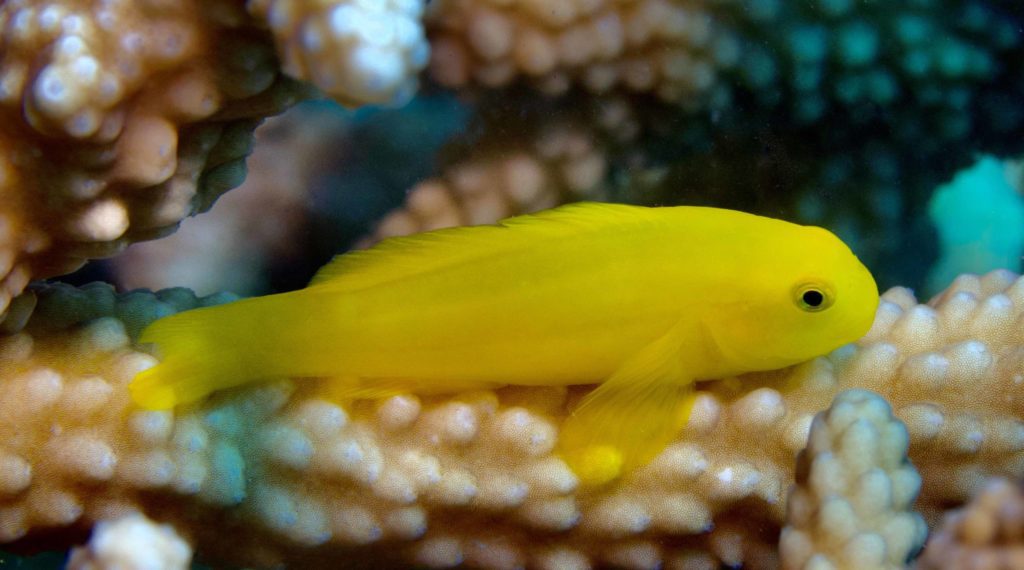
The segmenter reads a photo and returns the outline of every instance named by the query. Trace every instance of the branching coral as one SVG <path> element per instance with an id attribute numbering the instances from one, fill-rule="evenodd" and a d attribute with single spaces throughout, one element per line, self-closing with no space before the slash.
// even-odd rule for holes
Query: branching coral
<path id="1" fill-rule="evenodd" d="M 180 231 L 163 239 L 134 245 L 109 262 L 118 286 L 127 289 L 148 288 L 153 290 L 182 285 L 202 294 L 225 290 L 243 294 L 252 294 L 266 290 L 265 275 L 267 265 L 296 254 L 302 248 L 296 234 L 303 232 L 310 208 L 309 203 L 315 179 L 344 122 L 334 111 L 298 106 L 280 116 L 271 118 L 255 131 L 255 151 L 246 159 L 249 173 L 243 185 L 219 200 L 217 206 L 204 215 L 184 221 Z"/>
<path id="2" fill-rule="evenodd" d="M 496 102 L 484 105 L 485 111 L 477 114 L 465 131 L 452 139 L 442 151 L 440 173 L 407 188 L 403 205 L 383 216 L 355 246 L 364 247 L 387 237 L 445 227 L 494 223 L 503 218 L 579 200 L 602 201 L 624 201 L 612 171 L 632 156 L 626 149 L 636 141 L 640 127 L 631 102 L 621 98 L 608 97 L 589 101 L 552 104 L 542 103 L 507 108 Z"/>
<path id="3" fill-rule="evenodd" d="M 981 93 L 978 88 L 1001 74 L 1000 61 L 1022 43 L 1009 11 L 983 2 L 954 0 L 921 2 L 898 6 L 850 2 L 792 3 L 757 0 L 730 0 L 712 3 L 658 0 L 536 2 L 532 0 L 442 0 L 431 5 L 426 18 L 433 40 L 432 74 L 442 84 L 459 87 L 474 83 L 496 88 L 527 76 L 549 93 L 562 93 L 575 83 L 599 93 L 618 88 L 636 92 L 654 92 L 662 99 L 697 106 L 723 107 L 745 91 L 752 93 L 760 106 L 784 106 L 799 122 L 815 122 L 833 108 L 847 108 L 858 114 L 870 113 L 866 104 L 901 109 L 901 95 L 911 95 L 917 104 L 935 108 L 940 129 L 952 137 L 970 127 L 956 110 Z M 856 122 L 872 117 L 850 117 Z"/>
<path id="4" fill-rule="evenodd" d="M 0 316 L 30 279 L 67 273 L 91 258 L 115 254 L 130 242 L 168 234 L 184 217 L 209 208 L 218 195 L 242 182 L 253 129 L 262 118 L 282 110 L 312 90 L 282 75 L 274 47 L 275 39 L 287 72 L 313 83 L 340 99 L 359 103 L 409 98 L 415 90 L 417 71 L 426 65 L 428 49 L 419 19 L 422 6 L 419 0 L 380 3 L 216 0 L 211 2 L 52 0 L 13 0 L 0 5 L 0 255 Z"/>
<path id="5" fill-rule="evenodd" d="M 68 570 L 185 570 L 188 566 L 193 552 L 171 527 L 158 525 L 141 515 L 130 515 L 113 521 L 98 523 L 87 547 L 73 549 L 70 555 L 67 566 Z"/>
<path id="6" fill-rule="evenodd" d="M 389 0 L 373 2 L 362 0 L 249 0 L 248 10 L 266 22 L 274 34 L 285 70 L 292 76 L 310 81 L 338 100 L 349 104 L 382 103 L 404 103 L 416 92 L 418 72 L 426 66 L 430 51 L 420 21 L 424 0 Z"/>
<path id="7" fill-rule="evenodd" d="M 313 383 L 288 381 L 218 396 L 204 405 L 171 413 L 140 413 L 129 406 L 124 385 L 153 359 L 131 343 L 145 322 L 211 301 L 179 289 L 117 296 L 106 286 L 24 288 L 30 278 L 61 273 L 89 258 L 116 252 L 128 242 L 162 235 L 240 180 L 241 160 L 258 119 L 285 106 L 304 90 L 280 76 L 274 43 L 286 70 L 349 103 L 406 98 L 427 55 L 417 19 L 421 2 L 339 0 L 163 1 L 11 0 L 0 4 L 0 264 L 0 379 L 0 542 L 16 541 L 49 529 L 83 526 L 141 511 L 175 526 L 208 557 L 258 564 L 374 556 L 379 563 L 511 567 L 772 565 L 795 453 L 804 445 L 813 416 L 847 387 L 881 392 L 908 427 L 911 456 L 922 472 L 921 509 L 932 522 L 947 504 L 966 500 L 989 475 L 1024 476 L 1024 432 L 1019 385 L 1024 377 L 1024 283 L 1006 273 L 961 278 L 935 302 L 922 306 L 903 288 L 886 293 L 873 331 L 857 346 L 783 372 L 704 382 L 691 424 L 659 458 L 611 488 L 583 491 L 552 450 L 560 423 L 584 390 L 511 389 L 433 398 L 400 397 L 381 402 L 327 402 Z M 930 189 L 977 150 L 1019 150 L 1022 36 L 1018 7 L 1011 1 L 928 0 L 910 3 L 727 1 L 516 2 L 443 0 L 429 7 L 435 79 L 450 86 L 509 85 L 522 76 L 547 95 L 568 95 L 525 122 L 519 105 L 539 98 L 507 90 L 479 103 L 482 116 L 513 101 L 514 110 L 485 126 L 488 144 L 412 192 L 405 210 L 385 220 L 376 237 L 459 223 L 476 223 L 570 198 L 601 196 L 622 177 L 637 182 L 635 166 L 654 166 L 668 191 L 641 197 L 679 201 L 681 185 L 699 189 L 702 197 L 749 194 L 752 202 L 859 235 L 853 210 L 888 225 L 870 239 L 903 242 L 902 228 L 920 217 L 919 188 Z M 614 149 L 616 121 L 563 121 L 589 92 L 631 92 L 615 115 L 628 118 L 628 151 Z M 810 185 L 827 189 L 813 201 L 775 197 L 779 187 L 796 193 Z M 509 135 L 525 123 L 557 127 L 560 134 Z M 778 165 L 770 178 L 752 176 L 764 162 Z M 228 542 L 201 530 L 213 527 L 238 537 Z"/>
<path id="8" fill-rule="evenodd" d="M 576 116 L 563 113 L 557 121 L 547 121 L 541 126 L 526 121 L 518 131 L 490 129 L 506 117 L 492 118 L 485 122 L 483 139 L 471 141 L 472 151 L 455 153 L 459 158 L 446 167 L 439 177 L 421 182 L 409 191 L 403 207 L 390 213 L 380 221 L 375 231 L 364 243 L 369 243 L 387 237 L 452 226 L 493 223 L 506 217 L 551 207 L 568 201 L 605 199 L 609 192 L 607 154 L 613 145 L 626 143 L 635 135 L 637 126 L 628 106 L 621 100 L 608 100 Z"/>
<path id="9" fill-rule="evenodd" d="M 1024 495 L 1017 485 L 1001 478 L 990 480 L 973 500 L 963 508 L 952 511 L 946 515 L 939 529 L 930 537 L 927 547 L 918 560 L 916 567 L 922 570 L 948 568 L 965 568 L 987 570 L 1020 568 L 1024 563 L 1024 526 Z"/>
<path id="10" fill-rule="evenodd" d="M 338 403 L 322 399 L 316 382 L 280 382 L 218 396 L 204 405 L 171 413 L 139 412 L 130 405 L 125 387 L 136 371 L 153 363 L 153 358 L 131 347 L 129 337 L 154 317 L 201 303 L 184 290 L 117 296 L 106 286 L 40 288 L 40 303 L 25 332 L 3 338 L 0 440 L 4 441 L 0 527 L 6 542 L 40 529 L 83 524 L 139 509 L 160 522 L 174 523 L 204 554 L 254 564 L 331 558 L 343 544 L 385 562 L 412 561 L 437 568 L 460 562 L 483 567 L 586 565 L 600 562 L 638 568 L 692 561 L 773 565 L 772 533 L 784 520 L 786 490 L 794 476 L 792 457 L 805 443 L 812 418 L 840 391 L 857 386 L 882 392 L 908 427 L 913 460 L 923 475 L 920 509 L 933 521 L 947 502 L 966 499 L 987 475 L 1022 476 L 1024 441 L 1017 384 L 1024 371 L 1024 340 L 1021 336 L 1024 281 L 1003 271 L 980 278 L 965 275 L 931 305 L 917 305 L 907 290 L 895 289 L 885 294 L 873 329 L 862 343 L 789 370 L 704 383 L 691 420 L 679 440 L 647 466 L 611 487 L 585 491 L 553 452 L 560 422 L 585 389 L 521 388 L 429 398 L 402 396 L 379 402 Z M 227 544 L 197 529 L 213 527 L 231 530 L 239 538 Z"/>
<path id="11" fill-rule="evenodd" d="M 0 5 L 0 173 L 0 312 L 31 278 L 69 272 L 88 258 L 113 254 L 129 242 L 168 233 L 185 216 L 208 207 L 219 194 L 241 182 L 251 133 L 260 119 L 294 102 L 304 89 L 280 75 L 272 47 L 238 2 L 95 2 L 60 0 L 33 2 L 16 0 Z"/>
<path id="12" fill-rule="evenodd" d="M 706 3 L 681 1 L 563 2 L 542 15 L 544 2 L 510 1 L 435 1 L 426 18 L 433 43 L 433 75 L 440 83 L 490 93 L 514 83 L 533 86 L 528 101 L 537 99 L 535 86 L 568 100 L 593 99 L 593 92 L 627 93 L 644 134 L 630 151 L 648 156 L 647 166 L 665 174 L 647 202 L 698 202 L 780 215 L 832 228 L 855 247 L 884 284 L 920 284 L 933 254 L 925 246 L 932 238 L 922 207 L 931 191 L 973 160 L 979 150 L 1002 156 L 1023 152 L 1018 134 L 1024 123 L 1018 102 L 1024 94 L 1019 64 L 1024 58 L 1024 37 L 1019 6 L 1004 1 L 932 0 L 911 3 L 728 1 Z M 636 179 L 636 165 L 609 154 L 610 170 Z M 594 29 L 608 22 L 620 32 L 610 52 Z M 513 90 L 501 89 L 505 95 L 479 105 L 523 105 Z M 707 29 L 705 44 L 691 45 L 686 38 L 689 29 Z M 705 90 L 661 89 L 671 81 L 707 85 Z M 541 62 L 532 74 L 519 62 Z M 640 80 L 627 80 L 631 69 L 641 69 Z"/>
<path id="13" fill-rule="evenodd" d="M 638 92 L 656 92 L 663 100 L 701 102 L 718 82 L 719 71 L 734 66 L 740 54 L 738 43 L 700 3 L 645 0 L 622 2 L 594 2 L 492 1 L 442 0 L 431 5 L 428 18 L 433 34 L 432 74 L 445 86 L 460 87 L 472 82 L 494 87 L 506 85 L 523 76 L 531 78 L 545 93 L 561 93 L 577 82 L 598 93 L 619 87 Z"/>
<path id="14" fill-rule="evenodd" d="M 779 551 L 785 568 L 903 568 L 909 559 L 923 544 L 927 530 L 921 517 L 909 509 L 920 488 L 920 477 L 906 458 L 908 439 L 906 427 L 893 417 L 888 404 L 876 394 L 860 389 L 840 393 L 828 410 L 817 415 L 811 425 L 808 447 L 799 454 L 796 476 L 797 485 L 788 498 L 787 526 L 782 531 Z"/>

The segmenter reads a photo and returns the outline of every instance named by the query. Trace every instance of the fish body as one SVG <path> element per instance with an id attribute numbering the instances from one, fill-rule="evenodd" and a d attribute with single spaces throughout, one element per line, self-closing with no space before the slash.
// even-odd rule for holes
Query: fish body
<path id="1" fill-rule="evenodd" d="M 563 385 L 601 383 L 582 403 L 562 429 L 562 452 L 586 480 L 604 481 L 647 460 L 675 434 L 686 393 L 695 380 L 786 366 L 824 353 L 865 334 L 872 321 L 879 296 L 871 275 L 840 240 L 825 230 L 723 209 L 695 207 L 650 208 L 607 204 L 577 204 L 508 220 L 498 225 L 448 229 L 385 241 L 369 250 L 342 255 L 326 266 L 306 289 L 181 313 L 157 321 L 143 332 L 142 343 L 155 343 L 164 360 L 138 376 L 130 387 L 137 402 L 146 408 L 164 408 L 196 400 L 222 388 L 279 376 L 328 378 L 341 396 L 374 397 L 395 391 L 438 392 L 502 385 Z"/>

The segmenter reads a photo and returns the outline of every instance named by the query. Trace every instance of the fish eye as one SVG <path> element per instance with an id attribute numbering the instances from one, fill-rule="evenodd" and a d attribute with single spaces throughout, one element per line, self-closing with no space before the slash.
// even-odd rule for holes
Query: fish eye
<path id="1" fill-rule="evenodd" d="M 802 284 L 795 289 L 795 301 L 798 307 L 807 312 L 815 312 L 823 310 L 827 308 L 833 303 L 834 297 L 826 286 L 818 284 Z"/>

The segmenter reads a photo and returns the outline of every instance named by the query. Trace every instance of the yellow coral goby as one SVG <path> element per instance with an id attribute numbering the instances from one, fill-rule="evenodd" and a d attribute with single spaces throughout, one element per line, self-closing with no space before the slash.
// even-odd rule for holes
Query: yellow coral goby
<path id="1" fill-rule="evenodd" d="M 495 225 L 447 229 L 386 240 L 371 249 L 338 256 L 302 290 L 184 312 L 159 320 L 145 330 L 140 341 L 156 344 L 163 361 L 138 375 L 130 387 L 137 404 L 156 410 L 198 400 L 217 390 L 273 377 L 324 378 L 339 397 L 378 397 L 398 391 L 439 392 L 503 385 L 563 385 L 601 383 L 573 410 L 560 435 L 560 452 L 585 482 L 601 483 L 649 460 L 675 436 L 688 415 L 688 395 L 695 380 L 784 367 L 824 353 L 862 336 L 870 327 L 879 298 L 872 275 L 840 240 L 825 230 L 729 210 L 699 207 L 647 207 L 585 203 L 509 219 Z"/>

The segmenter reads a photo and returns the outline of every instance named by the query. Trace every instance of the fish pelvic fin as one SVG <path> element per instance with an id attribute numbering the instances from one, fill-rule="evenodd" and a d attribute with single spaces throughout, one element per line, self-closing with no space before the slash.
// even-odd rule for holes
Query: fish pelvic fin
<path id="1" fill-rule="evenodd" d="M 674 329 L 646 347 L 627 361 L 604 382 L 587 395 L 566 421 L 559 436 L 559 453 L 584 485 L 596 486 L 611 482 L 624 474 L 649 462 L 669 444 L 686 424 L 693 402 L 692 378 L 688 377 L 684 368 L 678 331 Z"/>

